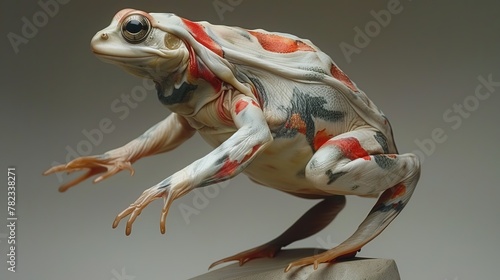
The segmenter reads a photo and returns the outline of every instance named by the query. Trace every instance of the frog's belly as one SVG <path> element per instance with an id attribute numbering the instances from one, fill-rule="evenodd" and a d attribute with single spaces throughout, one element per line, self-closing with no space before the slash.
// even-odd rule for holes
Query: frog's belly
<path id="1" fill-rule="evenodd" d="M 294 194 L 311 195 L 327 195 L 327 193 L 316 188 L 306 179 L 304 171 L 307 164 L 313 155 L 313 151 L 303 135 L 298 135 L 292 138 L 280 139 L 275 139 L 271 145 L 258 155 L 244 171 L 247 176 L 254 181 L 262 185 Z"/>

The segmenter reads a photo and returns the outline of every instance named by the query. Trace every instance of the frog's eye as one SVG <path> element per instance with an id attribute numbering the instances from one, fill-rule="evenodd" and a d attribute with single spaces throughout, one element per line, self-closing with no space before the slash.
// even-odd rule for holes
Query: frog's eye
<path id="1" fill-rule="evenodd" d="M 136 44 L 142 42 L 148 35 L 151 29 L 151 25 L 148 19 L 141 15 L 130 15 L 123 21 L 122 26 L 122 35 L 126 41 Z"/>

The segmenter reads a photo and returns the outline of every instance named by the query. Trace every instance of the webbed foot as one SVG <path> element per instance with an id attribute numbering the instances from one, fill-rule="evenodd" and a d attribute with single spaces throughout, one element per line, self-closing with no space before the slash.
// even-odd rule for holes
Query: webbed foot
<path id="1" fill-rule="evenodd" d="M 213 267 L 226 262 L 234 261 L 238 261 L 240 266 L 253 259 L 262 258 L 272 258 L 281 250 L 281 246 L 271 242 L 259 246 L 248 250 L 247 250 L 226 258 L 220 260 L 213 263 L 209 266 L 209 269 L 213 268 Z"/>
<path id="2" fill-rule="evenodd" d="M 95 175 L 102 174 L 92 181 L 96 183 L 116 174 L 117 173 L 123 170 L 128 170 L 132 176 L 134 171 L 130 161 L 119 159 L 121 158 L 110 157 L 106 155 L 100 155 L 98 156 L 86 156 L 77 158 L 65 164 L 54 166 L 42 173 L 44 176 L 58 172 L 67 172 L 68 174 L 77 171 L 87 169 L 87 172 L 81 176 L 71 181 L 60 186 L 58 191 L 63 192 L 83 181 Z"/>
<path id="3" fill-rule="evenodd" d="M 287 272 L 294 267 L 297 267 L 309 265 L 313 265 L 315 270 L 317 269 L 320 263 L 324 263 L 341 260 L 346 259 L 354 258 L 358 250 L 356 250 L 353 252 L 345 253 L 336 248 L 334 248 L 316 255 L 300 259 L 291 263 L 285 268 L 285 272 Z"/>
<path id="4" fill-rule="evenodd" d="M 126 235 L 130 235 L 132 229 L 132 225 L 136 219 L 147 205 L 159 198 L 163 198 L 164 202 L 160 219 L 160 231 L 163 235 L 166 230 L 166 218 L 169 210 L 174 200 L 186 194 L 193 188 L 188 184 L 181 184 L 171 185 L 169 177 L 158 184 L 144 191 L 138 199 L 123 211 L 117 215 L 113 223 L 113 228 L 116 228 L 121 220 L 128 216 L 129 216 L 126 225 Z"/>

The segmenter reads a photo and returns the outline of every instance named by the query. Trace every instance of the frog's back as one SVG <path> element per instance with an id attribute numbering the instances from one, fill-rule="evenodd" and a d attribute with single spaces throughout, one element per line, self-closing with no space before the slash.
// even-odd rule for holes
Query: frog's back
<path id="1" fill-rule="evenodd" d="M 270 128 L 273 133 L 275 138 L 289 138 L 299 134 L 305 135 L 308 141 L 314 148 L 314 138 L 319 133 L 325 136 L 333 137 L 340 134 L 357 128 L 358 127 L 368 125 L 357 113 L 346 98 L 339 92 L 330 86 L 319 83 L 300 83 L 269 73 L 262 72 L 257 75 L 249 73 L 248 78 L 255 87 L 255 94 L 260 102 L 261 106 Z"/>
<path id="2" fill-rule="evenodd" d="M 324 104 L 320 108 L 324 108 L 332 111 L 343 110 L 348 114 L 342 123 L 347 127 L 338 130 L 340 133 L 353 128 L 351 122 L 355 121 L 357 125 L 367 124 L 382 133 L 387 138 L 396 153 L 391 126 L 382 112 L 333 61 L 327 54 L 323 52 L 309 40 L 300 38 L 294 35 L 284 33 L 270 32 L 261 29 L 251 30 L 203 23 L 210 32 L 210 36 L 214 36 L 214 41 L 220 45 L 224 59 L 235 67 L 235 75 L 238 82 L 251 84 L 253 91 L 260 98 L 266 110 L 271 110 L 269 116 L 280 113 L 275 110 L 287 106 L 301 100 L 307 100 L 308 104 Z M 358 120 L 348 118 L 356 116 Z"/>
<path id="3" fill-rule="evenodd" d="M 166 25 L 164 29 L 180 37 L 189 44 L 198 59 L 204 63 L 214 75 L 227 84 L 231 85 L 240 92 L 249 96 L 258 96 L 265 110 L 270 110 L 266 115 L 271 117 L 279 112 L 284 107 L 291 106 L 305 96 L 311 96 L 309 104 L 317 104 L 314 102 L 327 102 L 321 108 L 335 112 L 338 106 L 345 109 L 343 101 L 347 102 L 359 119 L 383 134 L 387 139 L 389 147 L 393 147 L 390 152 L 397 152 L 395 146 L 390 125 L 387 119 L 383 114 L 374 104 L 339 67 L 335 64 L 329 56 L 323 52 L 310 41 L 290 34 L 266 31 L 261 29 L 251 30 L 235 27 L 211 24 L 207 22 L 193 22 L 184 19 L 176 21 L 185 26 L 181 28 L 168 28 Z M 266 92 L 259 90 L 261 84 Z M 344 120 L 344 125 L 351 125 Z"/>

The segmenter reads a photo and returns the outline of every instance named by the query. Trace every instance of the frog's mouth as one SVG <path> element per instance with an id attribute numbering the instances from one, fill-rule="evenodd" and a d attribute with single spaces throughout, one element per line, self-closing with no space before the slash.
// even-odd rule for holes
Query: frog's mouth
<path id="1" fill-rule="evenodd" d="M 142 56 L 138 57 L 130 56 L 110 55 L 97 52 L 93 53 L 102 61 L 106 63 L 114 64 L 114 65 L 118 66 L 127 72 L 140 77 L 144 77 L 149 76 L 149 72 L 147 70 L 150 63 L 155 59 L 153 55 L 149 56 Z"/>
<path id="2" fill-rule="evenodd" d="M 94 54 L 100 58 L 106 60 L 110 60 L 118 62 L 121 61 L 126 62 L 130 62 L 134 60 L 141 60 L 150 59 L 156 55 L 149 51 L 145 51 L 141 49 L 134 50 L 133 48 L 124 48 L 111 44 L 103 44 L 99 42 L 95 42 L 94 39 L 91 43 L 91 49 Z"/>
<path id="3" fill-rule="evenodd" d="M 131 63 L 139 63 L 142 61 L 147 61 L 152 59 L 156 56 L 154 55 L 133 56 L 129 55 L 121 55 L 104 53 L 96 51 L 92 52 L 100 59 L 107 62 L 118 63 L 130 64 Z"/>

